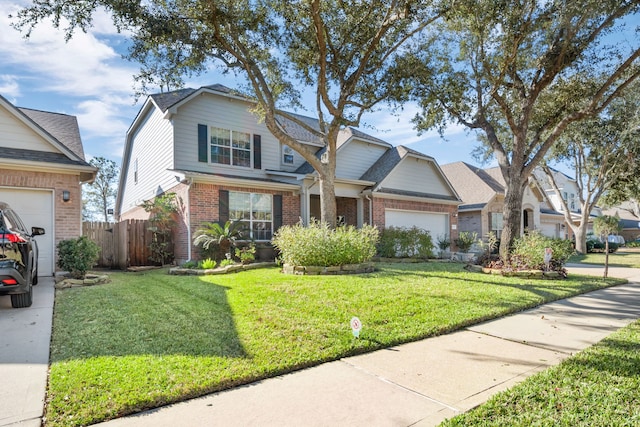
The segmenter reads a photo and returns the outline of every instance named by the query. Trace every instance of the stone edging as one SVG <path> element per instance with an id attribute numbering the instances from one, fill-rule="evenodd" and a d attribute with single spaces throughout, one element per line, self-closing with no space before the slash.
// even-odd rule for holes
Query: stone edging
<path id="1" fill-rule="evenodd" d="M 478 265 L 468 264 L 465 269 L 475 272 L 481 272 L 487 274 L 501 275 L 507 277 L 515 277 L 537 279 L 558 279 L 564 277 L 557 271 L 528 270 L 510 271 L 505 271 L 501 269 L 492 269 Z"/>
<path id="2" fill-rule="evenodd" d="M 101 284 L 110 283 L 109 275 L 93 275 L 87 274 L 84 279 L 63 278 L 60 280 L 56 279 L 55 289 L 63 289 L 77 287 L 91 286 Z"/>
<path id="3" fill-rule="evenodd" d="M 356 274 L 369 273 L 375 271 L 375 265 L 371 262 L 366 263 L 356 264 L 350 264 L 339 266 L 331 266 L 327 267 L 323 266 L 297 266 L 286 264 L 283 267 L 283 273 L 297 275 L 333 275 Z"/>
<path id="4" fill-rule="evenodd" d="M 214 269 L 190 269 L 178 267 L 169 269 L 169 275 L 214 275 L 227 274 L 242 271 L 275 266 L 276 262 L 260 262 L 262 263 L 240 264 L 235 264 L 223 267 L 219 267 Z"/>

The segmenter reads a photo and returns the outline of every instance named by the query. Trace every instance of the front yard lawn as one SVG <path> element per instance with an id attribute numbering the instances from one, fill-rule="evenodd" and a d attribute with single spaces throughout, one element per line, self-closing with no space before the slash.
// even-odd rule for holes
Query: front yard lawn
<path id="1" fill-rule="evenodd" d="M 577 276 L 564 280 L 530 280 L 467 272 L 461 264 L 440 263 L 380 264 L 378 272 L 355 276 L 291 276 L 280 274 L 278 267 L 222 276 L 170 276 L 163 270 L 134 273 L 110 273 L 112 284 L 64 290 L 57 292 L 51 350 L 51 366 L 46 415 L 47 426 L 85 425 L 178 401 L 347 356 L 448 332 L 475 323 L 569 296 L 624 282 L 616 279 Z M 349 325 L 352 316 L 358 316 L 363 324 L 360 339 L 353 339 Z"/>
<path id="2" fill-rule="evenodd" d="M 531 377 L 510 389 L 496 395 L 484 404 L 470 412 L 456 417 L 441 424 L 443 426 L 579 426 L 640 426 L 640 320 L 611 335 L 595 345 L 564 361 L 559 365 Z"/>
<path id="3" fill-rule="evenodd" d="M 620 248 L 617 252 L 609 254 L 609 266 L 614 267 L 621 267 L 640 268 L 640 249 L 636 248 Z M 571 263 L 598 264 L 603 266 L 605 262 L 605 253 L 589 253 L 582 255 L 576 254 L 571 257 L 568 262 Z"/>

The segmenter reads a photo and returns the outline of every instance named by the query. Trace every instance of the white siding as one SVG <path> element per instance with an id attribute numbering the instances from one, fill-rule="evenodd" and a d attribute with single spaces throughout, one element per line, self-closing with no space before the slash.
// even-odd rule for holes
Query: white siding
<path id="1" fill-rule="evenodd" d="M 281 154 L 280 143 L 267 129 L 263 123 L 258 123 L 258 118 L 248 110 L 249 104 L 241 101 L 205 93 L 193 99 L 178 109 L 178 113 L 173 118 L 175 129 L 175 143 L 176 147 L 175 158 L 176 168 L 208 173 L 217 173 L 254 178 L 267 178 L 264 169 L 281 170 Z M 261 170 L 251 168 L 226 165 L 210 164 L 198 161 L 198 124 L 251 133 L 252 137 L 256 134 L 261 135 Z"/>
<path id="2" fill-rule="evenodd" d="M 382 183 L 381 187 L 389 189 L 395 189 L 430 194 L 452 196 L 451 191 L 440 174 L 437 170 L 432 162 L 408 156 L 404 159 L 401 162 Z"/>
<path id="3" fill-rule="evenodd" d="M 171 123 L 162 116 L 161 112 L 154 108 L 149 112 L 147 112 L 132 137 L 131 146 L 130 161 L 122 199 L 122 213 L 140 204 L 143 200 L 147 200 L 173 187 L 177 184 L 174 173 L 166 170 L 173 168 L 173 144 Z M 138 167 L 138 183 L 134 182 L 134 166 L 137 160 Z"/>
<path id="4" fill-rule="evenodd" d="M 0 147 L 6 147 L 33 150 L 49 152 L 59 152 L 56 148 L 44 140 L 25 124 L 20 121 L 11 113 L 0 105 Z"/>
<path id="5" fill-rule="evenodd" d="M 388 148 L 375 144 L 368 143 L 357 140 L 352 140 L 340 148 L 337 154 L 337 164 L 336 175 L 338 178 L 351 179 L 358 179 L 385 153 Z"/>

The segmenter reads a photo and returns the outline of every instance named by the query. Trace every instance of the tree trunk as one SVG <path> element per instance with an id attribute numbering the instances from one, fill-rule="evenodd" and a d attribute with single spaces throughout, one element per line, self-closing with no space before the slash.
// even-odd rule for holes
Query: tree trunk
<path id="1" fill-rule="evenodd" d="M 608 277 L 608 273 L 609 253 L 609 248 L 608 235 L 606 235 L 605 238 L 605 258 L 604 273 L 603 277 L 606 278 Z"/>
<path id="2" fill-rule="evenodd" d="M 335 193 L 335 175 L 328 174 L 326 175 L 320 175 L 319 182 L 320 197 L 321 217 L 321 221 L 327 223 L 332 228 L 336 228 L 337 216 L 337 209 Z"/>
<path id="3" fill-rule="evenodd" d="M 522 216 L 523 186 L 519 179 L 512 179 L 507 185 L 504 203 L 503 213 L 504 219 L 504 228 L 502 231 L 499 251 L 501 259 L 508 260 L 511 248 L 516 238 L 520 236 Z"/>
<path id="4" fill-rule="evenodd" d="M 575 237 L 575 250 L 580 254 L 586 254 L 587 252 L 586 241 L 586 237 L 588 225 L 585 220 L 576 227 L 571 227 Z"/>

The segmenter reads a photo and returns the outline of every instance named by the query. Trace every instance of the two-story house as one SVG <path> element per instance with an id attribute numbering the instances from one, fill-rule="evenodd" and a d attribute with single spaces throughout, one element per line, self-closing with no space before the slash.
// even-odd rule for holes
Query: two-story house
<path id="1" fill-rule="evenodd" d="M 559 213 L 564 213 L 563 199 L 565 201 L 569 210 L 573 223 L 579 224 L 581 220 L 581 206 L 579 198 L 579 187 L 575 179 L 564 173 L 556 169 L 550 168 L 555 182 L 560 192 L 558 193 L 553 187 L 544 171 L 539 167 L 534 170 L 533 175 L 545 193 L 550 204 L 550 209 Z M 571 228 L 567 226 L 566 221 L 563 219 L 558 237 L 569 239 L 572 235 Z M 547 224 L 543 226 L 550 231 L 551 225 Z M 553 227 L 557 226 L 554 222 Z"/>
<path id="2" fill-rule="evenodd" d="M 152 95 L 147 99 L 127 133 L 116 210 L 118 219 L 146 218 L 147 214 L 141 207 L 141 202 L 172 191 L 180 199 L 180 218 L 175 239 L 176 260 L 198 259 L 197 249 L 192 244 L 194 232 L 205 222 L 245 221 L 253 240 L 267 243 L 282 224 L 309 223 L 312 218 L 319 218 L 319 192 L 316 173 L 298 153 L 278 141 L 250 110 L 255 104 L 221 84 Z M 398 226 L 417 226 L 430 231 L 433 236 L 441 235 L 456 236 L 458 196 L 433 158 L 405 147 L 395 146 L 351 127 L 341 131 L 338 143 L 335 189 L 339 222 L 359 226 L 370 223 L 379 227 Z M 282 129 L 321 154 L 324 147 L 314 135 L 292 121 L 279 117 Z M 318 127 L 316 119 L 296 116 L 311 126 Z"/>

